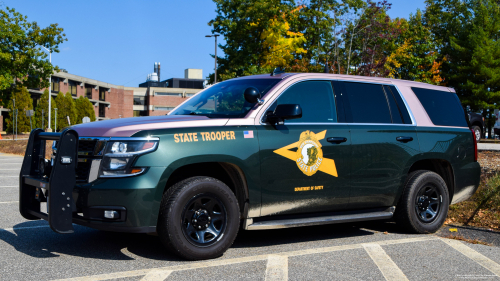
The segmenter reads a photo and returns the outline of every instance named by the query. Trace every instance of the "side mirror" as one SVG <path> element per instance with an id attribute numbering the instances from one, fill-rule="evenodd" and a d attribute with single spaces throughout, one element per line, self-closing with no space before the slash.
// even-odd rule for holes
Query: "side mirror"
<path id="1" fill-rule="evenodd" d="M 275 108 L 274 112 L 268 112 L 267 117 L 269 122 L 273 124 L 283 124 L 283 121 L 286 120 L 297 119 L 302 117 L 302 111 L 300 105 L 296 104 L 280 104 Z"/>
<path id="2" fill-rule="evenodd" d="M 244 92 L 244 97 L 247 102 L 250 103 L 254 104 L 255 103 L 261 104 L 264 102 L 260 99 L 261 97 L 260 91 L 257 88 L 253 87 L 248 87 Z"/>

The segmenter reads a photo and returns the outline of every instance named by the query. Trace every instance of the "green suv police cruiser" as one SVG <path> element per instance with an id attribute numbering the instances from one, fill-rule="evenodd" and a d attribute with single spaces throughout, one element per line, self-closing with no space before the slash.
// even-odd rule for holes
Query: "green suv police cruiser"
<path id="1" fill-rule="evenodd" d="M 231 246 L 241 225 L 245 230 L 261 230 L 392 218 L 408 231 L 416 233 L 433 233 L 441 227 L 446 217 L 449 205 L 468 199 L 477 190 L 480 175 L 475 138 L 460 102 L 453 89 L 401 80 L 313 73 L 301 74 L 275 73 L 232 79 L 209 87 L 186 101 L 166 116 L 119 119 L 72 126 L 60 133 L 48 133 L 38 129 L 32 131 L 20 175 L 20 212 L 27 220 L 46 219 L 56 233 L 73 233 L 73 224 L 109 231 L 144 233 L 157 233 L 167 249 L 191 261 L 219 257 Z M 44 160 L 45 141 L 54 141 L 52 161 Z M 40 209 L 41 202 L 47 202 L 47 212 Z"/>

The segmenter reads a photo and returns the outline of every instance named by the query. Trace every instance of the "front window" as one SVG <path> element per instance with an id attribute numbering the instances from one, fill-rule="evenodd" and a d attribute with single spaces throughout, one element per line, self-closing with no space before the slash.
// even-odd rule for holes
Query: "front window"
<path id="1" fill-rule="evenodd" d="M 206 116 L 210 118 L 242 118 L 246 116 L 249 111 L 253 108 L 254 104 L 246 102 L 243 95 L 245 90 L 249 87 L 256 87 L 260 92 L 262 97 L 275 85 L 281 80 L 278 79 L 239 79 L 222 82 L 212 86 L 196 96 L 190 99 L 171 113 L 171 115 L 199 115 Z"/>

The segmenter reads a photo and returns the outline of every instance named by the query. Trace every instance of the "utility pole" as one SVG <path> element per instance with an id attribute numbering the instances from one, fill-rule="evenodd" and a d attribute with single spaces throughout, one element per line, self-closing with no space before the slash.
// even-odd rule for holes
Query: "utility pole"
<path id="1" fill-rule="evenodd" d="M 55 126 L 54 131 L 57 132 L 57 112 L 58 108 L 55 108 Z"/>
<path id="2" fill-rule="evenodd" d="M 214 77 L 214 84 L 218 83 L 217 82 L 217 37 L 221 35 L 219 34 L 215 34 L 211 35 L 207 35 L 204 37 L 215 37 L 215 69 L 214 67 L 215 72 Z"/>
<path id="3" fill-rule="evenodd" d="M 49 77 L 49 87 L 48 104 L 48 127 L 46 131 L 48 132 L 52 132 L 51 125 L 51 74 Z M 49 61 L 51 64 L 51 51 L 48 49 L 42 46 L 40 47 L 44 48 L 49 54 Z M 43 127 L 42 125 L 42 129 L 44 129 Z M 42 119 L 43 121 L 43 118 Z"/>
<path id="4" fill-rule="evenodd" d="M 16 130 L 16 125 L 17 127 L 16 122 L 17 120 L 15 112 L 16 108 L 15 107 L 15 99 L 13 99 L 13 109 L 12 113 L 14 118 L 12 119 L 14 119 L 13 122 L 14 120 L 13 124 L 14 122 L 13 127 L 13 136 L 14 134 L 13 138 L 14 138 Z"/>

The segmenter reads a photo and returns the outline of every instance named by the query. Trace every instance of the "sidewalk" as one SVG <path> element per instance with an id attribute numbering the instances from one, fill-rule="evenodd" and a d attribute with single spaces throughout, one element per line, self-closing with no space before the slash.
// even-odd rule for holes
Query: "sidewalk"
<path id="1" fill-rule="evenodd" d="M 478 150 L 481 151 L 487 150 L 496 151 L 500 151 L 500 144 L 488 143 L 478 143 Z"/>

